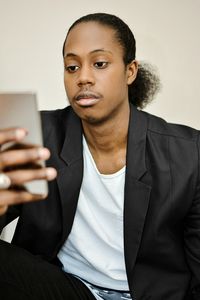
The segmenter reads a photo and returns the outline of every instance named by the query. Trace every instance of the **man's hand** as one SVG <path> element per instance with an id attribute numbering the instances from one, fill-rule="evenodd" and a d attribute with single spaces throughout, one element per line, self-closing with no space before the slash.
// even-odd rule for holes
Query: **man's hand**
<path id="1" fill-rule="evenodd" d="M 23 146 L 17 148 L 11 146 L 9 149 L 0 151 L 0 172 L 8 176 L 11 182 L 11 187 L 3 189 L 2 187 L 0 190 L 0 215 L 3 215 L 7 210 L 9 205 L 25 203 L 42 199 L 46 198 L 47 195 L 43 195 L 33 194 L 27 191 L 23 187 L 24 183 L 34 180 L 46 179 L 47 180 L 53 180 L 57 174 L 55 168 L 47 168 L 43 167 L 38 163 L 42 160 L 46 160 L 50 157 L 50 153 L 48 149 L 42 147 L 30 145 Z M 21 128 L 8 129 L 0 130 L 0 147 L 7 143 L 12 142 L 22 145 L 23 139 L 26 135 L 26 130 Z"/>

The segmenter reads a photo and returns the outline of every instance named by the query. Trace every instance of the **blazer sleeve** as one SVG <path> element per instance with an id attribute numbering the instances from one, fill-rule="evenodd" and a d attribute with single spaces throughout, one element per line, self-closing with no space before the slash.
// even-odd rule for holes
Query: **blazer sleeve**
<path id="1" fill-rule="evenodd" d="M 197 143 L 197 156 L 198 160 L 197 165 L 198 169 L 197 174 L 197 180 L 195 194 L 194 198 L 192 202 L 192 205 L 188 214 L 185 225 L 184 232 L 185 252 L 189 267 L 192 273 L 192 276 L 190 288 L 191 299 L 195 300 L 200 299 L 200 131 L 199 133 Z"/>

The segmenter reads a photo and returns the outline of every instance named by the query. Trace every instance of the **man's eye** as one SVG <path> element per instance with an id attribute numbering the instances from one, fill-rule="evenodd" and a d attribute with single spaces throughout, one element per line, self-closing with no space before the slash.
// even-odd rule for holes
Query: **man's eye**
<path id="1" fill-rule="evenodd" d="M 79 67 L 75 65 L 70 65 L 72 66 L 67 66 L 65 67 L 66 71 L 70 72 L 68 73 L 73 73 L 77 71 L 79 68 Z"/>
<path id="2" fill-rule="evenodd" d="M 94 65 L 95 67 L 99 69 L 103 69 L 107 67 L 108 63 L 109 62 L 102 61 L 100 62 L 96 62 Z"/>

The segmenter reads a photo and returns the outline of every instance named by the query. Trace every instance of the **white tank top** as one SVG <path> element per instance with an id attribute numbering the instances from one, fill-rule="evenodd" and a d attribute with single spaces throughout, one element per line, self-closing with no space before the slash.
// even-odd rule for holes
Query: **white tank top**
<path id="1" fill-rule="evenodd" d="M 124 195 L 125 167 L 113 174 L 106 175 L 100 174 L 96 166 L 85 139 L 83 137 L 83 148 L 84 168 L 82 186 L 81 186 L 77 209 L 71 233 L 60 251 L 58 256 L 63 264 L 65 271 L 81 278 L 95 285 L 115 290 L 122 290 L 127 291 L 129 290 L 125 268 L 124 253 L 123 220 Z"/>

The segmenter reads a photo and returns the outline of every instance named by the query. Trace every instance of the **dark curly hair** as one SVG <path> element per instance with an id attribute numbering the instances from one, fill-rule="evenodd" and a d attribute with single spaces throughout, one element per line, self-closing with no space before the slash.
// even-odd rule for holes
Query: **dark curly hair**
<path id="1" fill-rule="evenodd" d="M 67 35 L 63 45 L 63 57 L 64 55 L 64 49 L 66 40 L 69 33 L 74 27 L 80 23 L 93 21 L 103 25 L 108 26 L 115 31 L 115 35 L 119 43 L 122 47 L 124 52 L 123 57 L 124 62 L 125 66 L 135 59 L 136 53 L 136 43 L 135 38 L 132 32 L 126 23 L 116 16 L 111 14 L 103 13 L 92 13 L 84 16 L 78 19 L 72 24 L 67 33 Z M 129 102 L 142 109 L 150 102 L 151 102 L 156 93 L 160 90 L 160 80 L 156 70 L 153 66 L 148 63 L 144 63 L 140 62 L 136 79 L 128 88 L 129 98 Z"/>

